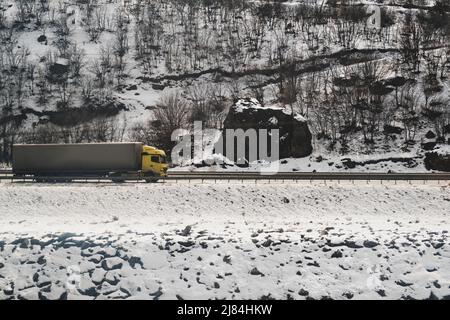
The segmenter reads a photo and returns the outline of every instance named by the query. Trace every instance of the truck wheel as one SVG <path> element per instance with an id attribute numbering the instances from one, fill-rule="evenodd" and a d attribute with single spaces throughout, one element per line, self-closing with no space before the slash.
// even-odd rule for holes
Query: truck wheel
<path id="1" fill-rule="evenodd" d="M 114 183 L 123 183 L 125 182 L 125 178 L 124 180 L 121 175 L 123 174 L 119 173 L 112 173 L 114 174 L 110 174 L 111 180 Z"/>

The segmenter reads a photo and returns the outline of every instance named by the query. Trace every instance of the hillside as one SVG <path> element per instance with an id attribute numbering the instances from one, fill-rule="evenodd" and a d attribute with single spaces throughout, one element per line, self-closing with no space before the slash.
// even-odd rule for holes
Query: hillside
<path id="1" fill-rule="evenodd" d="M 312 155 L 303 158 L 283 160 L 284 170 L 392 170 L 399 171 L 450 170 L 449 160 L 436 166 L 436 161 L 424 161 L 427 152 L 445 156 L 449 153 L 450 125 L 449 75 L 450 69 L 450 1 L 324 1 L 170 0 L 73 0 L 69 1 L 1 0 L 0 8 L 0 162 L 10 162 L 12 143 L 85 142 L 139 140 L 171 151 L 170 133 L 177 128 L 191 129 L 193 121 L 202 121 L 205 128 L 222 128 L 229 110 L 240 99 L 256 99 L 261 106 L 282 108 L 304 117 L 312 134 Z M 347 160 L 363 164 L 346 166 Z"/>
<path id="2" fill-rule="evenodd" d="M 0 231 L 0 299 L 246 299 L 344 299 L 450 299 L 449 267 L 449 184 L 430 183 L 363 183 L 257 183 L 185 183 L 108 185 L 96 184 L 43 185 L 29 184 L 0 184 L 0 200 L 3 204 Z"/>

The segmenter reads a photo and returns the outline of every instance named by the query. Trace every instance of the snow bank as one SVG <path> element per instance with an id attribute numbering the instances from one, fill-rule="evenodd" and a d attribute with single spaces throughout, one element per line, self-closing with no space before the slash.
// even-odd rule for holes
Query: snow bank
<path id="1" fill-rule="evenodd" d="M 212 184 L 188 183 L 101 185 L 60 185 L 0 184 L 0 288 L 0 298 L 99 299 L 124 298 L 165 299 L 255 298 L 298 299 L 312 298 L 355 299 L 448 298 L 450 294 L 450 247 L 448 233 L 450 226 L 450 186 L 398 183 L 385 184 L 360 182 L 355 184 L 259 183 Z"/>

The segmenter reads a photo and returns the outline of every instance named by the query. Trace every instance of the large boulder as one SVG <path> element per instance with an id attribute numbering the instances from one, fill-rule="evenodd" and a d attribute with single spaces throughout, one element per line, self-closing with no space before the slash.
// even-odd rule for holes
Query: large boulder
<path id="1" fill-rule="evenodd" d="M 434 170 L 439 171 L 450 172 L 450 154 L 444 154 L 436 152 L 427 152 L 425 158 L 424 163 L 427 170 Z"/>
<path id="2" fill-rule="evenodd" d="M 309 156 L 312 152 L 312 136 L 305 119 L 301 115 L 292 114 L 289 110 L 278 107 L 262 107 L 260 103 L 255 99 L 247 99 L 239 99 L 231 108 L 224 122 L 224 129 L 232 129 L 234 130 L 241 129 L 245 131 L 249 129 L 267 129 L 270 135 L 270 129 L 279 129 L 279 138 L 280 136 L 279 146 L 280 158 L 290 158 L 288 157 L 299 158 Z M 227 135 L 223 135 L 225 141 Z M 266 140 L 270 141 L 269 135 Z M 237 159 L 229 159 L 235 161 Z M 248 152 L 248 145 L 246 149 Z"/>

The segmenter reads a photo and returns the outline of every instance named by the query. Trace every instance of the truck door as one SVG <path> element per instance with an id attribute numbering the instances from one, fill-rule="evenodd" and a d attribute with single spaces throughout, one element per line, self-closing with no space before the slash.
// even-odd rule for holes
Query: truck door
<path id="1" fill-rule="evenodd" d="M 152 170 L 151 155 L 148 153 L 144 153 L 146 152 L 142 153 L 142 171 L 145 172 L 154 171 Z"/>
<path id="2" fill-rule="evenodd" d="M 145 172 L 154 172 L 156 175 L 158 172 L 159 160 L 159 156 L 157 155 L 152 155 L 147 153 L 143 153 L 142 156 L 142 171 Z"/>

